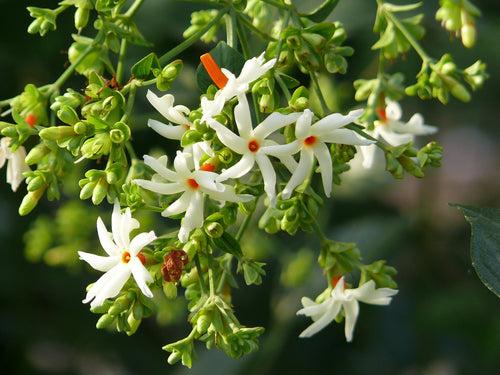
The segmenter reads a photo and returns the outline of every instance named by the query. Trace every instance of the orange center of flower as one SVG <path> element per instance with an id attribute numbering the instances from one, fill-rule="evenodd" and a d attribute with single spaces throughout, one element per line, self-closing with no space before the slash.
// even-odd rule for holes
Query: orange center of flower
<path id="1" fill-rule="evenodd" d="M 188 186 L 192 188 L 193 189 L 198 189 L 199 187 L 199 185 L 195 179 L 191 178 L 190 178 L 186 181 L 188 185 Z"/>
<path id="2" fill-rule="evenodd" d="M 210 163 L 204 163 L 200 168 L 201 170 L 211 172 L 215 171 L 216 168 L 214 164 Z"/>
<path id="3" fill-rule="evenodd" d="M 342 275 L 337 275 L 339 276 L 333 276 L 331 280 L 331 285 L 334 289 L 335 288 L 337 284 L 342 277 Z"/>
<path id="4" fill-rule="evenodd" d="M 206 53 L 201 56 L 200 59 L 205 69 L 212 80 L 219 89 L 224 88 L 228 81 L 227 77 L 222 71 L 215 60 L 213 58 L 210 53 Z"/>
<path id="5" fill-rule="evenodd" d="M 259 143 L 255 140 L 253 140 L 248 143 L 248 149 L 252 152 L 256 152 L 258 151 L 260 147 Z"/>
<path id="6" fill-rule="evenodd" d="M 126 264 L 130 262 L 131 258 L 131 254 L 127 251 L 124 251 L 122 254 L 121 261 Z M 141 262 L 144 266 L 146 263 L 146 259 L 144 255 L 140 252 L 137 255 L 137 257 Z"/>
<path id="7" fill-rule="evenodd" d="M 31 113 L 25 117 L 25 122 L 32 128 L 36 125 L 37 121 L 37 119 L 35 115 Z"/>
<path id="8" fill-rule="evenodd" d="M 190 125 L 188 124 L 183 124 L 182 126 L 186 129 L 184 130 L 189 130 L 190 129 Z"/>
<path id="9" fill-rule="evenodd" d="M 123 263 L 127 263 L 129 262 L 131 258 L 131 254 L 127 251 L 124 251 L 122 254 L 122 255 L 121 259 Z"/>
<path id="10" fill-rule="evenodd" d="M 314 145 L 316 142 L 317 138 L 314 136 L 307 136 L 309 137 L 305 138 L 304 143 L 305 145 L 310 146 Z"/>
<path id="11" fill-rule="evenodd" d="M 380 107 L 376 109 L 376 112 L 378 116 L 382 122 L 386 122 L 387 120 L 387 115 L 385 109 L 385 108 Z"/>

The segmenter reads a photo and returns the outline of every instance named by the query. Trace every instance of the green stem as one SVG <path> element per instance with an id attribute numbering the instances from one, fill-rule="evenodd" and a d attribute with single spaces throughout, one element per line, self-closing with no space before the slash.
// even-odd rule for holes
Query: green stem
<path id="1" fill-rule="evenodd" d="M 165 64 L 167 63 L 179 54 L 188 48 L 196 42 L 212 27 L 219 22 L 224 15 L 229 11 L 230 7 L 225 7 L 218 12 L 217 16 L 191 36 L 181 43 L 163 55 L 159 59 L 161 64 Z"/>
<path id="2" fill-rule="evenodd" d="M 383 4 L 380 6 L 385 15 L 387 19 L 395 25 L 407 40 L 414 49 L 419 55 L 424 63 L 429 63 L 432 59 L 425 51 L 420 44 L 413 36 L 397 17 L 392 14 L 392 12 L 388 11 Z"/>
<path id="3" fill-rule="evenodd" d="M 264 2 L 268 4 L 278 8 L 281 9 L 285 10 L 289 10 L 289 8 L 285 5 L 276 1 L 277 0 L 261 0 Z"/>
<path id="4" fill-rule="evenodd" d="M 236 48 L 237 39 L 236 24 L 235 14 L 233 10 L 232 10 L 227 14 L 225 15 L 226 33 L 227 44 L 232 48 Z"/>
<path id="5" fill-rule="evenodd" d="M 87 47 L 80 55 L 75 62 L 70 65 L 52 85 L 49 91 L 50 93 L 57 92 L 66 81 L 74 72 L 80 63 L 95 49 L 97 45 L 101 43 L 104 36 L 104 32 L 100 31 L 95 38 L 93 42 L 89 45 Z"/>
<path id="6" fill-rule="evenodd" d="M 144 1 L 145 0 L 135 0 L 135 1 L 130 7 L 124 15 L 125 17 L 130 18 L 134 16 L 141 6 Z"/>
<path id="7" fill-rule="evenodd" d="M 125 146 L 129 155 L 132 160 L 136 159 L 137 161 L 137 155 L 133 147 L 131 142 L 129 141 L 128 140 L 125 144 Z"/>
<path id="8" fill-rule="evenodd" d="M 363 137 L 370 140 L 375 141 L 377 146 L 383 150 L 388 152 L 390 145 L 382 141 L 375 138 L 363 131 L 361 127 L 357 125 L 353 124 L 350 124 L 345 126 L 345 128 L 352 130 L 359 134 Z"/>
<path id="9" fill-rule="evenodd" d="M 203 294 L 206 294 L 207 290 L 203 276 L 201 265 L 199 259 L 199 255 L 197 254 L 194 258 L 194 260 L 198 275 L 198 278 L 201 290 L 202 290 Z"/>
<path id="10" fill-rule="evenodd" d="M 322 108 L 322 116 L 324 116 L 330 113 L 330 110 L 323 95 L 319 82 L 315 73 L 314 72 L 310 72 L 310 77 L 312 82 L 315 87 L 316 92 Z"/>
<path id="11" fill-rule="evenodd" d="M 124 67 L 124 62 L 125 56 L 127 52 L 127 48 L 128 46 L 126 38 L 122 39 L 119 54 L 117 67 L 116 72 L 116 81 L 120 84 L 122 80 L 123 73 Z"/>
<path id="12" fill-rule="evenodd" d="M 287 101 L 287 104 L 291 99 L 291 95 L 290 91 L 286 85 L 283 81 L 279 73 L 275 73 L 274 76 L 277 82 L 285 96 Z"/>
<path id="13" fill-rule="evenodd" d="M 260 37 L 264 40 L 267 41 L 272 40 L 270 41 L 275 41 L 276 39 L 254 26 L 244 13 L 238 13 L 238 18 L 245 27 L 250 31 L 254 33 Z"/>
<path id="14" fill-rule="evenodd" d="M 121 121 L 125 122 L 129 119 L 132 112 L 135 101 L 136 94 L 137 90 L 137 85 L 132 85 L 134 86 L 131 86 L 127 101 L 127 106 L 124 114 L 121 119 Z"/>

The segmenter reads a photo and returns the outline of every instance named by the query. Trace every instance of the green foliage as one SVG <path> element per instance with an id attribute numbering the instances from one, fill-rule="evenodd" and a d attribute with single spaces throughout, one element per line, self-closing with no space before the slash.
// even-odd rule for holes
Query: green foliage
<path id="1" fill-rule="evenodd" d="M 453 205 L 461 211 L 472 227 L 471 244 L 471 255 L 472 263 L 479 277 L 485 286 L 498 296 L 500 297 L 500 263 L 499 259 L 500 253 L 500 234 L 499 230 L 500 224 L 500 209 L 492 208 L 482 208 L 459 205 Z"/>

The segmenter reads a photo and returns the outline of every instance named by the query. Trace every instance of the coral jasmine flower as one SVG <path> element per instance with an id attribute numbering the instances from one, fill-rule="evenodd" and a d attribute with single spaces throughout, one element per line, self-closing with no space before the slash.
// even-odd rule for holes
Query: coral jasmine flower
<path id="1" fill-rule="evenodd" d="M 145 180 L 134 180 L 135 183 L 145 189 L 161 194 L 173 194 L 182 193 L 182 195 L 162 212 L 162 216 L 167 217 L 177 215 L 185 212 L 185 215 L 181 222 L 181 226 L 178 236 L 180 241 L 184 243 L 188 240 L 190 232 L 194 229 L 202 226 L 204 218 L 204 194 L 218 201 L 241 202 L 250 200 L 254 197 L 247 195 L 237 195 L 232 187 L 215 182 L 217 173 L 201 170 L 192 171 L 188 166 L 188 155 L 178 151 L 174 161 L 174 170 L 167 169 L 167 156 L 156 159 L 147 155 L 144 156 L 145 163 L 155 171 L 159 175 L 153 177 L 153 181 Z M 169 182 L 157 182 L 159 177 Z"/>
<path id="2" fill-rule="evenodd" d="M 7 137 L 5 137 L 0 140 L 0 168 L 2 168 L 7 161 L 7 183 L 11 184 L 12 191 L 16 191 L 24 179 L 23 173 L 30 170 L 28 166 L 25 161 L 26 156 L 26 152 L 24 146 L 20 146 L 16 151 L 12 152 L 9 147 L 11 139 Z"/>
<path id="3" fill-rule="evenodd" d="M 375 128 L 371 131 L 366 132 L 377 139 L 382 138 L 393 146 L 398 146 L 413 141 L 416 135 L 427 135 L 435 133 L 437 129 L 436 127 L 425 125 L 423 117 L 418 113 L 413 115 L 407 123 L 401 122 L 402 112 L 401 107 L 397 102 L 387 101 L 386 107 L 378 109 L 377 112 L 380 120 L 375 122 Z M 375 145 L 359 147 L 363 157 L 363 167 L 370 168 L 373 164 L 377 148 Z"/>
<path id="4" fill-rule="evenodd" d="M 345 116 L 337 113 L 326 116 L 317 122 L 312 124 L 313 113 L 307 108 L 297 122 L 295 130 L 296 140 L 285 145 L 270 146 L 266 152 L 277 157 L 294 154 L 300 151 L 300 160 L 298 166 L 294 169 L 289 169 L 293 173 L 282 193 L 283 199 L 288 199 L 297 186 L 299 186 L 307 177 L 313 165 L 314 157 L 318 160 L 322 178 L 323 185 L 326 196 L 330 196 L 332 189 L 332 176 L 333 172 L 331 155 L 326 143 L 334 143 L 352 145 L 367 145 L 373 142 L 358 135 L 355 131 L 348 129 L 343 129 L 344 126 L 354 121 L 363 113 L 362 109 L 352 111 Z"/>
<path id="5" fill-rule="evenodd" d="M 145 258 L 140 252 L 143 248 L 156 239 L 154 231 L 141 233 L 130 240 L 130 233 L 139 227 L 139 222 L 131 216 L 130 208 L 126 209 L 125 213 L 120 213 L 120 204 L 115 201 L 112 217 L 112 233 L 108 232 L 101 218 L 97 218 L 97 229 L 100 242 L 108 256 L 100 256 L 84 252 L 78 252 L 81 259 L 87 262 L 90 266 L 99 271 L 106 272 L 89 289 L 83 303 L 91 302 L 91 307 L 96 307 L 102 305 L 105 299 L 116 297 L 127 281 L 132 275 L 143 294 L 152 299 L 153 295 L 147 284 L 153 281 L 152 277 L 144 266 Z"/>
<path id="6" fill-rule="evenodd" d="M 202 99 L 201 106 L 203 114 L 202 121 L 206 121 L 220 113 L 225 103 L 236 96 L 239 97 L 243 95 L 249 90 L 250 84 L 265 74 L 275 65 L 277 59 L 272 59 L 266 62 L 264 58 L 264 52 L 260 56 L 252 58 L 246 61 L 238 77 L 227 69 L 218 67 L 215 61 L 208 55 L 203 55 L 201 60 L 208 73 L 220 89 L 215 95 L 214 100 Z M 222 79 L 222 75 L 228 79 Z"/>
<path id="7" fill-rule="evenodd" d="M 148 126 L 167 139 L 178 140 L 180 141 L 184 133 L 192 127 L 192 123 L 189 121 L 188 117 L 190 110 L 186 107 L 182 105 L 174 105 L 175 100 L 173 95 L 169 94 L 159 97 L 149 90 L 146 96 L 153 107 L 169 121 L 178 125 L 166 124 L 159 121 L 151 119 L 148 122 Z M 194 163 L 196 170 L 199 166 L 199 162 L 202 156 L 206 154 L 213 156 L 214 154 L 210 146 L 210 142 L 202 141 L 193 144 L 185 148 L 185 152 L 192 154 L 195 163 Z"/>
<path id="8" fill-rule="evenodd" d="M 223 181 L 230 178 L 240 178 L 249 172 L 256 162 L 261 172 L 264 183 L 264 188 L 272 204 L 274 202 L 275 196 L 276 175 L 271 162 L 267 155 L 267 150 L 269 147 L 276 146 L 275 142 L 266 138 L 279 129 L 295 122 L 300 117 L 301 113 L 293 113 L 286 115 L 278 113 L 273 113 L 256 127 L 252 129 L 252 121 L 248 102 L 244 94 L 239 99 L 239 103 L 235 107 L 234 114 L 236 125 L 238 129 L 239 136 L 234 133 L 226 127 L 213 119 L 208 122 L 209 126 L 215 130 L 220 141 L 225 145 L 236 153 L 242 155 L 241 159 L 233 166 L 225 170 L 217 177 L 217 181 Z M 294 168 L 296 163 L 292 156 L 288 154 L 283 153 L 278 156 L 282 162 L 290 168 Z"/>
<path id="9" fill-rule="evenodd" d="M 374 281 L 371 280 L 357 288 L 353 289 L 345 289 L 344 278 L 342 277 L 337 283 L 335 287 L 332 291 L 330 297 L 321 303 L 317 303 L 306 297 L 302 298 L 303 308 L 298 311 L 296 315 L 304 315 L 312 318 L 314 322 L 298 336 L 302 338 L 310 337 L 320 331 L 334 320 L 343 308 L 345 318 L 345 337 L 348 342 L 352 341 L 353 333 L 355 325 L 359 312 L 359 302 L 375 305 L 389 305 L 393 296 L 397 294 L 398 290 L 387 288 L 376 288 Z"/>

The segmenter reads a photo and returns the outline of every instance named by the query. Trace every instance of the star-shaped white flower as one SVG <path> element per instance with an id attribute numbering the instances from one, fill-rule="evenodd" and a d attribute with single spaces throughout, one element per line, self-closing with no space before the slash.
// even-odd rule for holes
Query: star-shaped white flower
<path id="1" fill-rule="evenodd" d="M 307 108 L 297 121 L 295 131 L 296 140 L 285 145 L 272 146 L 267 149 L 268 154 L 278 157 L 292 155 L 300 151 L 300 160 L 297 167 L 289 170 L 293 173 L 282 193 L 282 199 L 288 199 L 297 186 L 299 186 L 307 177 L 313 165 L 314 158 L 318 159 L 325 195 L 329 197 L 332 190 L 332 179 L 333 172 L 331 155 L 327 143 L 332 143 L 352 145 L 367 145 L 374 142 L 361 137 L 353 130 L 342 128 L 346 125 L 353 122 L 363 113 L 363 109 L 354 110 L 345 116 L 337 113 L 329 115 L 312 124 L 313 113 Z"/>
<path id="2" fill-rule="evenodd" d="M 154 280 L 144 265 L 145 259 L 141 252 L 143 248 L 156 239 L 154 231 L 141 233 L 130 240 L 130 233 L 140 226 L 138 221 L 131 216 L 130 207 L 121 214 L 119 202 L 115 202 L 112 217 L 112 233 L 108 232 L 101 218 L 97 218 L 97 230 L 101 246 L 109 256 L 101 256 L 79 251 L 79 257 L 96 270 L 105 272 L 89 289 L 83 303 L 91 302 L 91 307 L 96 307 L 102 305 L 105 299 L 116 297 L 127 281 L 132 275 L 143 294 L 152 299 L 153 295 L 147 284 Z"/>
<path id="3" fill-rule="evenodd" d="M 26 149 L 22 146 L 18 147 L 16 151 L 12 152 L 9 146 L 12 139 L 5 137 L 0 140 L 0 168 L 2 168 L 7 161 L 7 183 L 11 184 L 12 191 L 16 191 L 25 177 L 23 175 L 24 172 L 31 171 L 25 161 L 26 155 Z"/>
<path id="4" fill-rule="evenodd" d="M 266 138 L 281 128 L 297 121 L 301 114 L 299 113 L 293 113 L 285 115 L 276 112 L 271 114 L 255 128 L 252 127 L 252 123 L 249 105 L 246 96 L 242 95 L 234 110 L 234 116 L 236 125 L 238 129 L 239 136 L 223 125 L 213 119 L 208 121 L 208 125 L 216 131 L 218 139 L 225 145 L 236 153 L 242 155 L 241 159 L 233 166 L 225 170 L 217 177 L 217 181 L 222 181 L 232 178 L 239 178 L 245 175 L 251 170 L 255 163 L 257 163 L 263 178 L 265 190 L 271 202 L 274 202 L 276 194 L 275 190 L 276 186 L 276 174 L 267 153 L 267 148 L 277 146 L 276 142 Z M 282 163 L 291 168 L 296 167 L 296 162 L 290 154 L 282 153 L 278 156 Z"/>
<path id="5" fill-rule="evenodd" d="M 209 100 L 205 98 L 202 98 L 201 105 L 203 115 L 202 117 L 202 121 L 206 121 L 219 114 L 222 110 L 225 103 L 235 97 L 239 97 L 245 94 L 249 89 L 251 83 L 258 79 L 270 70 L 276 64 L 276 59 L 274 58 L 266 62 L 264 56 L 264 52 L 260 56 L 251 58 L 245 62 L 240 74 L 236 78 L 235 74 L 224 68 L 221 69 L 222 73 L 227 77 L 227 81 L 224 86 L 215 95 L 214 100 Z"/>
<path id="6" fill-rule="evenodd" d="M 144 162 L 157 173 L 151 181 L 138 179 L 133 181 L 138 185 L 155 193 L 167 195 L 182 193 L 182 195 L 162 212 L 162 216 L 167 217 L 177 215 L 185 212 L 185 215 L 181 222 L 181 226 L 178 236 L 179 240 L 184 243 L 189 239 L 189 235 L 192 230 L 203 226 L 204 216 L 204 194 L 218 201 L 242 202 L 251 200 L 253 197 L 249 195 L 238 195 L 231 186 L 215 182 L 217 173 L 200 170 L 196 170 L 192 171 L 188 166 L 188 155 L 178 151 L 174 161 L 174 170 L 167 169 L 167 157 L 165 156 L 156 159 L 148 155 L 144 155 Z"/>
<path id="7" fill-rule="evenodd" d="M 168 120 L 171 124 L 165 124 L 159 121 L 152 119 L 148 119 L 148 126 L 165 138 L 180 141 L 185 132 L 191 129 L 192 125 L 188 118 L 190 111 L 188 108 L 182 105 L 174 105 L 175 99 L 173 95 L 169 94 L 159 97 L 149 90 L 146 97 L 154 108 Z M 210 146 L 210 142 L 202 141 L 193 144 L 185 148 L 185 152 L 192 154 L 194 161 L 195 168 L 198 169 L 201 157 L 205 154 L 212 156 L 214 155 L 213 151 Z M 178 124 L 173 126 L 171 123 Z"/>
<path id="8" fill-rule="evenodd" d="M 353 333 L 355 325 L 359 312 L 359 302 L 375 305 L 389 305 L 393 296 L 397 294 L 398 290 L 387 288 L 377 288 L 373 280 L 371 280 L 357 288 L 353 289 L 345 289 L 344 278 L 342 277 L 337 283 L 335 287 L 332 291 L 330 297 L 321 303 L 317 303 L 306 297 L 302 297 L 303 308 L 298 311 L 296 315 L 304 315 L 312 318 L 314 322 L 298 336 L 302 338 L 310 337 L 324 328 L 334 320 L 343 308 L 345 318 L 345 337 L 348 342 L 352 341 Z"/>
<path id="9" fill-rule="evenodd" d="M 435 133 L 438 129 L 435 127 L 424 124 L 424 120 L 421 114 L 417 113 L 413 115 L 407 123 L 401 121 L 402 113 L 401 106 L 396 102 L 388 100 L 385 109 L 381 109 L 378 113 L 380 120 L 375 122 L 375 128 L 371 131 L 366 132 L 376 139 L 383 139 L 393 146 L 398 146 L 413 141 L 416 135 L 427 135 Z M 370 168 L 373 164 L 377 149 L 377 145 L 361 146 L 360 150 L 363 157 L 363 167 Z"/>

